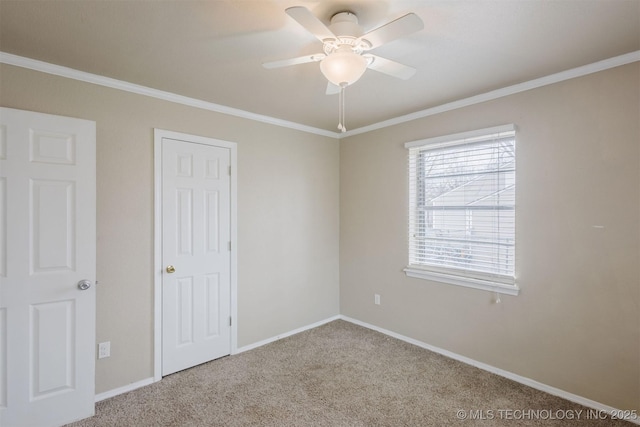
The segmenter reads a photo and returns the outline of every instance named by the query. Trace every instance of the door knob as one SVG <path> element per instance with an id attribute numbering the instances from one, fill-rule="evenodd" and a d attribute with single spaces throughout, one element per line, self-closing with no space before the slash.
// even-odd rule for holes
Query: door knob
<path id="1" fill-rule="evenodd" d="M 86 290 L 90 288 L 91 286 L 91 281 L 89 280 L 82 280 L 78 282 L 77 285 L 80 290 Z"/>
<path id="2" fill-rule="evenodd" d="M 175 272 L 175 267 L 172 265 L 168 265 L 166 268 L 166 272 L 170 274 Z"/>

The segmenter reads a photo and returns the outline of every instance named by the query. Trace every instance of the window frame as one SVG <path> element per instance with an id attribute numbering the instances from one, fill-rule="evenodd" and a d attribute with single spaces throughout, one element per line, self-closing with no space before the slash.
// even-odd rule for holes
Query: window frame
<path id="1" fill-rule="evenodd" d="M 409 142 L 403 144 L 408 151 L 407 181 L 408 185 L 407 192 L 409 201 L 408 206 L 407 247 L 409 256 L 407 267 L 403 270 L 408 277 L 439 282 L 510 295 L 518 295 L 520 290 L 516 283 L 515 256 L 513 261 L 514 271 L 513 277 L 499 274 L 485 273 L 463 268 L 444 267 L 425 264 L 411 264 L 410 252 L 413 242 L 411 235 L 411 228 L 412 206 L 418 206 L 410 197 L 417 197 L 421 174 L 416 160 L 412 160 L 412 149 L 421 148 L 428 150 L 439 149 L 469 144 L 484 138 L 491 139 L 491 137 L 508 132 L 516 133 L 516 127 L 512 124 L 492 127 Z M 515 243 L 515 222 L 514 224 L 514 245 Z M 414 174 L 412 167 L 416 169 Z"/>

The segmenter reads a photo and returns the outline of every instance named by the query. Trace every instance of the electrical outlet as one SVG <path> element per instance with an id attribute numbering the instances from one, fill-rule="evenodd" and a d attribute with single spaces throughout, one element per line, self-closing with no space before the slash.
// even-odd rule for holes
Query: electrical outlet
<path id="1" fill-rule="evenodd" d="M 98 359 L 109 357 L 110 357 L 110 341 L 106 341 L 108 342 L 103 342 L 98 344 Z"/>
<path id="2" fill-rule="evenodd" d="M 380 295 L 378 294 L 374 294 L 374 302 L 376 305 L 380 305 L 381 301 L 380 303 Z"/>

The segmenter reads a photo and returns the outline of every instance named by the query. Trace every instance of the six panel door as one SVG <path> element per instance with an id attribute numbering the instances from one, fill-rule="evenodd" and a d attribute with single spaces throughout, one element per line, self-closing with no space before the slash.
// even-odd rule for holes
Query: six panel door
<path id="1" fill-rule="evenodd" d="M 55 426 L 94 415 L 95 384 L 95 286 L 81 291 L 77 284 L 82 280 L 95 281 L 96 210 L 95 203 L 95 122 L 3 108 L 0 112 L 0 426 Z"/>
<path id="2" fill-rule="evenodd" d="M 163 301 L 162 316 L 163 333 L 162 376 L 230 354 L 231 340 L 230 311 L 230 170 L 230 149 L 222 147 L 162 138 L 162 252 L 163 266 L 162 297 Z"/>

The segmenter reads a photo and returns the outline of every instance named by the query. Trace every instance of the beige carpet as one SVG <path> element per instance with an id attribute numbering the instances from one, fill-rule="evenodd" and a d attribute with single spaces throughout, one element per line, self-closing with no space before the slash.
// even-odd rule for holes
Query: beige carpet
<path id="1" fill-rule="evenodd" d="M 102 426 L 477 426 L 632 426 L 628 422 L 598 419 L 600 414 L 583 407 L 354 324 L 339 320 L 244 353 L 219 359 L 167 377 L 159 382 L 98 403 L 96 416 L 71 425 L 75 427 Z"/>

